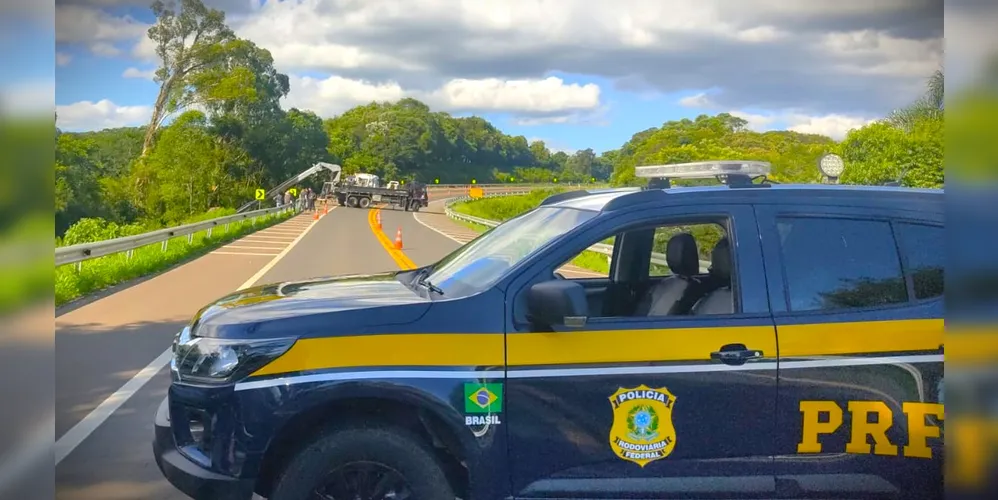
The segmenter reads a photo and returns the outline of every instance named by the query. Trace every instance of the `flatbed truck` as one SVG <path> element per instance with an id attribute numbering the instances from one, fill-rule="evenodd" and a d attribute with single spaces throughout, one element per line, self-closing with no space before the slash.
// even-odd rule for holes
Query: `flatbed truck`
<path id="1" fill-rule="evenodd" d="M 370 174 L 355 174 L 350 176 L 342 183 L 326 183 L 323 188 L 323 196 L 327 198 L 334 198 L 340 206 L 367 209 L 373 204 L 382 203 L 408 211 L 418 212 L 422 208 L 428 206 L 428 198 L 426 186 L 418 182 L 413 182 L 402 186 L 396 181 L 390 181 L 385 187 L 380 186 L 380 180 L 377 176 Z"/>

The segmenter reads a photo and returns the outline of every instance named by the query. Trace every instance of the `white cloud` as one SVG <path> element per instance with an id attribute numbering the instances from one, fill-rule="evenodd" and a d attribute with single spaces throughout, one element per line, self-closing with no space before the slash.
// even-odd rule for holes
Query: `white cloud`
<path id="1" fill-rule="evenodd" d="M 76 5 L 58 5 L 55 10 L 55 30 L 57 43 L 90 43 L 100 41 L 132 40 L 145 35 L 148 25 L 138 21 L 130 16 L 116 16 L 96 8 Z"/>
<path id="2" fill-rule="evenodd" d="M 395 82 L 381 83 L 374 83 L 356 80 L 352 80 L 335 76 L 323 79 L 290 75 L 291 90 L 283 102 L 284 106 L 288 108 L 293 107 L 312 110 L 321 116 L 330 117 L 337 115 L 356 105 L 379 101 L 396 100 L 405 96 L 405 91 Z"/>
<path id="3" fill-rule="evenodd" d="M 677 102 L 683 107 L 698 108 L 712 108 L 717 106 L 709 99 L 706 93 L 701 92 L 693 95 L 682 98 Z"/>
<path id="4" fill-rule="evenodd" d="M 570 121 L 573 113 L 597 110 L 600 105 L 600 88 L 594 84 L 566 84 L 563 80 L 554 77 L 538 80 L 520 80 L 504 81 L 496 79 L 455 79 L 432 91 L 407 90 L 395 81 L 376 83 L 334 76 L 324 79 L 290 76 L 291 91 L 284 101 L 284 106 L 310 109 L 323 116 L 334 116 L 354 106 L 375 101 L 388 101 L 408 97 L 420 99 L 435 109 L 459 111 L 501 112 L 531 115 L 550 115 L 529 117 L 539 123 L 564 123 Z"/>
<path id="5" fill-rule="evenodd" d="M 827 136 L 837 140 L 842 140 L 846 135 L 849 130 L 860 128 L 874 121 L 871 119 L 854 116 L 850 116 L 838 114 L 832 114 L 821 116 L 792 115 L 787 118 L 788 125 L 787 129 L 793 131 L 804 133 L 819 134 Z"/>
<path id="6" fill-rule="evenodd" d="M 155 76 L 156 70 L 141 70 L 137 68 L 133 67 L 129 67 L 123 72 L 122 77 L 127 78 L 135 78 L 152 80 Z"/>
<path id="7" fill-rule="evenodd" d="M 160 62 L 158 55 L 156 53 L 156 45 L 151 39 L 146 36 L 143 36 L 134 44 L 130 52 L 132 57 L 141 61 L 148 62 Z"/>
<path id="8" fill-rule="evenodd" d="M 728 112 L 732 115 L 746 120 L 748 129 L 761 132 L 772 130 L 789 130 L 803 133 L 824 135 L 835 140 L 842 140 L 849 130 L 861 127 L 873 122 L 874 119 L 858 116 L 839 114 L 817 115 L 810 115 L 790 110 L 786 110 L 772 113 L 750 112 L 736 110 Z"/>
<path id="9" fill-rule="evenodd" d="M 578 151 L 578 149 L 567 146 L 555 140 L 551 140 L 540 137 L 531 137 L 527 139 L 528 143 L 532 143 L 536 141 L 540 141 L 544 143 L 547 148 L 553 153 L 562 152 L 571 155 Z"/>
<path id="10" fill-rule="evenodd" d="M 622 80 L 661 93 L 711 89 L 679 100 L 682 106 L 716 110 L 756 110 L 745 114 L 754 128 L 786 123 L 809 130 L 837 130 L 904 105 L 921 93 L 925 79 L 942 61 L 942 41 L 933 2 L 836 0 L 811 0 L 790 5 L 784 0 L 682 0 L 595 2 L 579 0 L 489 0 L 455 2 L 451 0 L 374 0 L 356 1 L 204 0 L 209 7 L 223 8 L 234 32 L 271 51 L 278 69 L 292 75 L 306 71 L 318 77 L 292 77 L 292 92 L 284 104 L 311 109 L 329 117 L 359 103 L 413 96 L 437 109 L 510 112 L 517 124 L 573 123 L 599 114 L 601 94 L 597 84 L 572 85 L 548 76 L 553 72 L 601 76 L 627 92 Z M 153 42 L 145 35 L 148 25 L 128 16 L 114 16 L 92 5 L 140 4 L 142 0 L 69 0 L 58 7 L 56 19 L 59 43 L 76 43 L 102 54 L 126 52 L 138 61 L 158 63 Z"/>
<path id="11" fill-rule="evenodd" d="M 96 55 L 103 57 L 115 57 L 121 54 L 123 52 L 113 44 L 106 42 L 95 42 L 89 45 L 90 51 Z"/>
<path id="12" fill-rule="evenodd" d="M 457 79 L 448 82 L 433 95 L 448 109 L 539 113 L 553 113 L 577 110 L 589 110 L 597 108 L 600 103 L 600 87 L 595 84 L 566 84 L 561 78 L 549 77 L 542 80 L 503 80 L 492 78 L 479 80 Z"/>
<path id="13" fill-rule="evenodd" d="M 843 73 L 860 76 L 867 75 L 890 76 L 916 78 L 926 78 L 939 67 L 943 54 L 943 39 L 914 40 L 895 37 L 883 32 L 867 30 L 832 33 L 824 35 L 819 44 L 821 51 L 829 57 L 828 63 L 833 65 Z"/>
<path id="14" fill-rule="evenodd" d="M 147 123 L 151 115 L 151 106 L 120 106 L 106 98 L 97 102 L 83 101 L 56 107 L 57 117 L 57 125 L 60 129 L 68 131 L 77 131 L 98 130 L 108 128 L 143 125 Z"/>
<path id="15" fill-rule="evenodd" d="M 692 2 L 682 0 L 595 2 L 579 0 L 485 0 L 474 2 L 435 0 L 340 2 L 266 0 L 254 12 L 230 18 L 237 33 L 272 51 L 278 66 L 286 71 L 327 71 L 348 78 L 398 81 L 403 87 L 431 88 L 459 78 L 512 80 L 536 78 L 554 69 L 567 73 L 596 74 L 613 79 L 640 78 L 664 92 L 724 85 L 715 101 L 726 107 L 803 107 L 822 114 L 856 108 L 884 113 L 917 96 L 919 83 L 941 63 L 941 37 L 932 31 L 932 3 L 891 0 L 870 3 L 853 0 L 815 0 L 788 8 L 782 0 L 700 0 Z"/>
<path id="16" fill-rule="evenodd" d="M 774 116 L 755 113 L 751 113 L 740 111 L 730 111 L 729 113 L 733 116 L 746 120 L 748 129 L 759 131 L 771 130 L 773 125 L 776 120 Z"/>
<path id="17" fill-rule="evenodd" d="M 66 66 L 71 62 L 72 58 L 70 54 L 63 52 L 56 52 L 56 64 L 59 66 Z"/>

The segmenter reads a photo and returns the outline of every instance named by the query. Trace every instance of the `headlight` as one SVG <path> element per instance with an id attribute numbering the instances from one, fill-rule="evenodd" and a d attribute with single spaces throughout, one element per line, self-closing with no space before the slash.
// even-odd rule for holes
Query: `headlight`
<path id="1" fill-rule="evenodd" d="M 285 353 L 296 342 L 295 338 L 285 338 L 254 340 L 236 339 L 222 339 L 192 336 L 189 327 L 185 327 L 178 335 L 173 346 L 173 357 L 171 361 L 171 369 L 179 381 L 206 384 L 225 384 L 243 378 Z"/>

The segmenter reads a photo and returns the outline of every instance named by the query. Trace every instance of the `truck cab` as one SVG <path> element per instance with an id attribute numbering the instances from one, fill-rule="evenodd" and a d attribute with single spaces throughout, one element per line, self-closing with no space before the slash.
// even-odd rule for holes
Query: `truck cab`
<path id="1" fill-rule="evenodd" d="M 722 186 L 627 188 L 559 193 L 434 263 L 414 270 L 268 284 L 234 293 L 204 307 L 176 337 L 171 364 L 172 383 L 156 417 L 154 452 L 159 467 L 170 482 L 194 498 L 268 499 L 351 498 L 454 500 L 641 498 L 856 498 L 931 499 L 942 497 L 943 407 L 943 288 L 944 202 L 941 190 L 821 185 L 779 185 L 757 180 L 766 173 L 752 162 L 709 162 L 678 166 L 638 167 L 638 175 L 723 177 Z M 605 266 L 587 276 L 568 278 L 563 268 L 591 258 L 597 244 L 613 247 Z"/>

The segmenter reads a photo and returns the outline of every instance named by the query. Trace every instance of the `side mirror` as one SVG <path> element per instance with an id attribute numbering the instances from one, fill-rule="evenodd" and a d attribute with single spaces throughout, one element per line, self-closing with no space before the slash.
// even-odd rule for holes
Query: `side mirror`
<path id="1" fill-rule="evenodd" d="M 536 327 L 549 330 L 557 326 L 562 326 L 578 328 L 584 326 L 589 313 L 587 300 L 584 288 L 577 283 L 565 280 L 553 280 L 535 284 L 527 292 L 527 319 Z"/>

